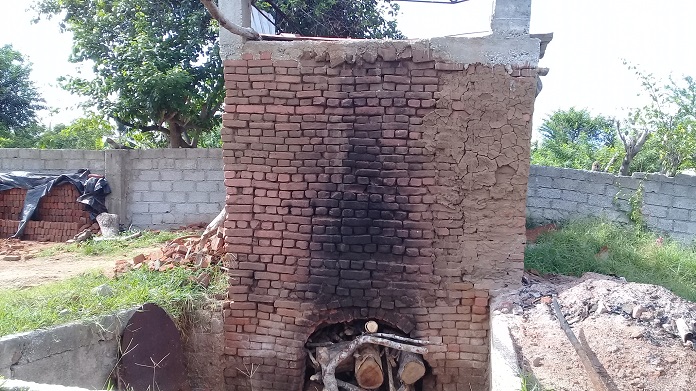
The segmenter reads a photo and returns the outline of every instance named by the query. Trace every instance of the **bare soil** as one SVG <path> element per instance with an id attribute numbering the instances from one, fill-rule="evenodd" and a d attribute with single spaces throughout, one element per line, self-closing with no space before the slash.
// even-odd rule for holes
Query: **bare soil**
<path id="1" fill-rule="evenodd" d="M 59 243 L 8 240 L 4 239 L 0 241 L 0 281 L 0 288 L 26 288 L 69 278 L 91 271 L 99 271 L 108 276 L 113 276 L 114 264 L 117 259 L 129 258 L 140 253 L 146 254 L 159 249 L 159 245 L 147 248 L 142 248 L 125 251 L 114 254 L 95 256 L 89 256 L 72 252 L 60 252 L 50 256 L 37 257 L 41 251 L 55 247 Z M 7 260 L 17 258 L 11 256 L 18 256 L 20 260 Z"/>
<path id="2" fill-rule="evenodd" d="M 696 367 L 696 352 L 692 341 L 682 342 L 677 333 L 674 321 L 682 317 L 691 328 L 696 318 L 696 304 L 679 298 L 663 287 L 645 284 L 629 283 L 622 279 L 590 273 L 580 278 L 561 276 L 539 276 L 526 274 L 524 287 L 500 299 L 492 310 L 506 314 L 523 372 L 537 379 L 544 390 L 567 391 L 594 391 L 586 372 L 549 306 L 541 297 L 556 294 L 565 316 L 577 336 L 582 329 L 590 347 L 600 362 L 610 390 L 636 390 L 677 391 L 696 390 L 693 380 L 693 372 Z"/>

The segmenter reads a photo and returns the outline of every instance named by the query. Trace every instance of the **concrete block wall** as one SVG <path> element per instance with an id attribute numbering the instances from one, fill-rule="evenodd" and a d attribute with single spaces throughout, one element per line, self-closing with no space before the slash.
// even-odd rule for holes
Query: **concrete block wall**
<path id="1" fill-rule="evenodd" d="M 25 171 L 39 173 L 60 173 L 73 172 L 82 168 L 88 168 L 92 173 L 104 175 L 105 171 L 105 166 L 104 151 L 76 150 L 48 150 L 26 149 L 0 149 L 0 172 L 19 171 Z"/>
<path id="2" fill-rule="evenodd" d="M 113 192 L 106 198 L 109 211 L 120 216 L 122 225 L 140 228 L 165 228 L 210 221 L 222 210 L 225 200 L 224 178 L 222 168 L 222 151 L 218 149 L 179 149 L 90 151 L 78 150 L 0 149 L 0 172 L 23 171 L 54 174 L 75 172 L 80 169 L 89 169 L 92 173 L 105 175 Z"/>
<path id="3" fill-rule="evenodd" d="M 225 201 L 224 175 L 222 169 L 222 153 L 220 149 L 162 149 L 129 151 L 128 160 L 129 171 L 126 185 L 126 213 L 135 227 L 162 227 L 211 221 L 222 209 Z"/>
<path id="4" fill-rule="evenodd" d="M 532 166 L 528 183 L 527 206 L 527 217 L 536 223 L 556 222 L 575 218 L 603 216 L 613 221 L 629 222 L 628 215 L 632 208 L 630 202 L 631 198 L 635 199 L 647 225 L 651 230 L 665 234 L 685 243 L 691 243 L 696 235 L 696 177 L 681 174 L 672 178 L 657 174 L 637 173 L 630 177 L 621 177 L 606 173 L 550 167 Z M 637 195 L 638 189 L 642 189 L 642 197 Z"/>

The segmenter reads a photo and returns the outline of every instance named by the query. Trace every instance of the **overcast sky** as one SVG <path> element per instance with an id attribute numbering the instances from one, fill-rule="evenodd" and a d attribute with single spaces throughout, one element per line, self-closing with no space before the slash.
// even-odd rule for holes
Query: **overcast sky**
<path id="1" fill-rule="evenodd" d="M 693 22 L 696 18 L 696 0 L 532 0 L 532 33 L 554 32 L 554 38 L 539 66 L 550 67 L 550 74 L 543 78 L 544 89 L 536 101 L 534 122 L 535 128 L 554 110 L 572 107 L 586 108 L 595 114 L 621 116 L 625 110 L 643 102 L 636 96 L 640 89 L 635 77 L 623 64 L 624 59 L 660 76 L 690 74 L 696 76 L 696 53 L 693 49 Z M 75 65 L 67 62 L 71 47 L 71 36 L 60 32 L 56 21 L 43 21 L 37 24 L 30 24 L 34 13 L 26 11 L 29 1 L 0 0 L 0 45 L 10 43 L 33 62 L 33 77 L 49 105 L 58 110 L 57 114 L 41 116 L 45 123 L 69 122 L 81 114 L 74 107 L 80 100 L 57 87 L 56 79 L 62 75 L 75 74 Z M 488 31 L 493 0 L 471 0 L 458 4 L 436 4 L 400 3 L 402 12 L 398 19 L 399 27 L 408 38 L 422 38 Z"/>

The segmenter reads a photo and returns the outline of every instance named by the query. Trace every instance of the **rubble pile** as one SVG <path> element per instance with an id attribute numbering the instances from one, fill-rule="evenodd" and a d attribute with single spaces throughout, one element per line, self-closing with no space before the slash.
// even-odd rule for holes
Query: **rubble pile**
<path id="1" fill-rule="evenodd" d="M 683 299 L 661 286 L 629 282 L 622 278 L 586 272 L 581 278 L 556 275 L 540 275 L 527 272 L 519 289 L 498 297 L 491 307 L 494 316 L 506 316 L 523 370 L 531 374 L 546 388 L 562 391 L 589 391 L 594 389 L 549 304 L 553 296 L 557 297 L 563 315 L 577 336 L 582 332 L 586 338 L 585 347 L 595 354 L 600 363 L 600 370 L 617 391 L 639 390 L 680 391 L 692 388 L 691 373 L 696 363 L 695 341 L 696 327 L 696 303 Z"/>
<path id="2" fill-rule="evenodd" d="M 0 261 L 18 261 L 23 260 L 30 259 L 35 257 L 38 250 L 34 251 L 27 250 L 27 246 L 17 239 L 2 239 L 0 242 Z"/>
<path id="3" fill-rule="evenodd" d="M 224 238 L 219 229 L 215 234 L 210 237 L 191 235 L 177 238 L 165 244 L 158 250 L 149 254 L 139 254 L 131 259 L 125 259 L 117 260 L 114 271 L 116 276 L 133 269 L 146 268 L 152 271 L 165 271 L 180 267 L 191 269 L 202 269 L 214 265 L 220 265 L 224 267 L 234 261 L 232 254 L 226 256 Z"/>
<path id="4" fill-rule="evenodd" d="M 494 310 L 504 313 L 522 314 L 526 310 L 532 308 L 545 297 L 556 295 L 563 308 L 563 312 L 569 324 L 579 323 L 586 319 L 608 314 L 618 315 L 634 325 L 645 327 L 643 338 L 657 342 L 666 338 L 682 337 L 677 327 L 677 322 L 683 321 L 691 331 L 696 333 L 696 304 L 680 298 L 662 286 L 628 282 L 624 279 L 593 273 L 587 273 L 579 280 L 563 276 L 549 276 L 545 278 L 527 273 L 524 278 L 522 287 L 513 294 L 505 297 Z M 693 346 L 693 341 L 686 340 L 686 345 Z M 572 286 L 566 286 L 572 280 Z"/>

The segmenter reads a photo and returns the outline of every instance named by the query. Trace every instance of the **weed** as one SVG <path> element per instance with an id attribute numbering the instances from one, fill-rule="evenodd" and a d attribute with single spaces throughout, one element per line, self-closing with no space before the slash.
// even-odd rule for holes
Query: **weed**
<path id="1" fill-rule="evenodd" d="M 523 373 L 521 376 L 521 384 L 520 391 L 554 391 L 552 390 L 543 388 L 538 382 L 534 376 L 530 373 Z"/>
<path id="2" fill-rule="evenodd" d="M 630 210 L 629 208 L 628 216 L 629 220 L 641 228 L 646 226 L 644 217 L 642 212 L 644 193 L 644 189 L 642 181 L 637 190 L 630 197 L 628 201 Z"/>
<path id="3" fill-rule="evenodd" d="M 696 300 L 696 248 L 686 246 L 670 239 L 658 240 L 658 236 L 636 225 L 623 225 L 601 219 L 570 221 L 558 230 L 542 234 L 534 246 L 527 247 L 525 251 L 525 267 L 535 269 L 543 273 L 552 273 L 579 276 L 586 272 L 593 272 L 621 276 L 630 281 L 661 285 L 671 290 L 678 295 L 692 301 Z M 599 256 L 600 252 L 606 255 Z"/>
<path id="4" fill-rule="evenodd" d="M 139 269 L 130 271 L 114 280 L 95 272 L 86 274 L 66 280 L 27 289 L 0 289 L 0 336 L 74 321 L 87 319 L 150 302 L 160 305 L 175 319 L 181 317 L 196 301 L 204 299 L 207 295 L 222 292 L 226 284 L 224 273 L 212 267 L 207 269 L 191 271 L 183 268 L 176 268 L 166 272 L 155 272 Z M 91 288 L 107 283 L 116 293 L 108 298 L 91 293 Z M 205 288 L 192 281 L 191 277 L 195 277 L 205 271 L 212 274 L 210 287 Z"/>
<path id="5" fill-rule="evenodd" d="M 69 252 L 87 255 L 107 255 L 138 248 L 150 247 L 173 239 L 179 236 L 185 235 L 187 233 L 168 231 L 144 231 L 140 237 L 129 240 L 116 240 L 100 241 L 90 240 L 78 243 L 60 244 L 41 251 L 36 255 L 39 257 L 53 256 L 59 253 Z M 133 232 L 128 232 L 121 234 L 125 237 Z"/>

